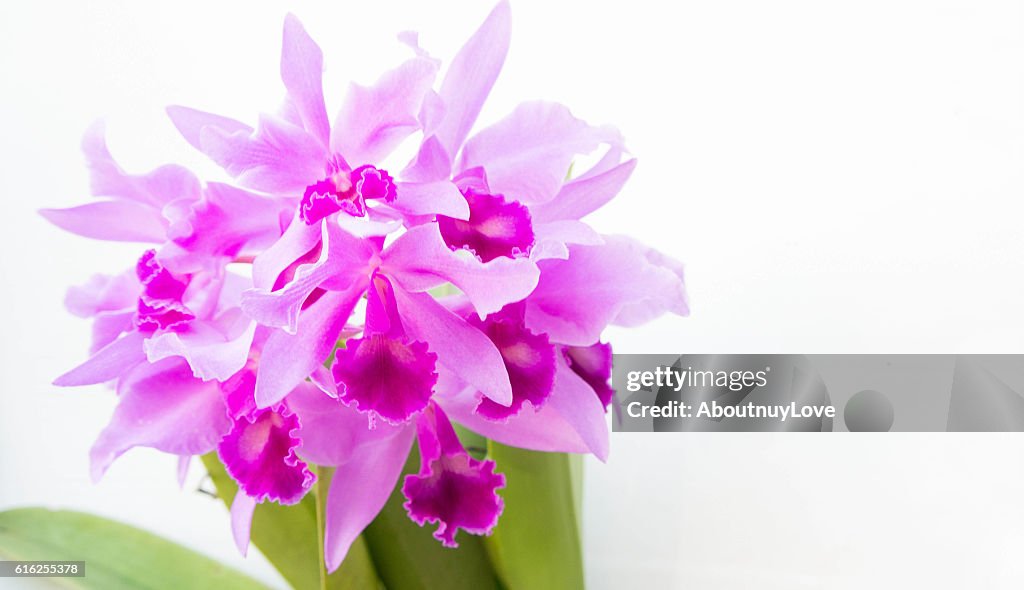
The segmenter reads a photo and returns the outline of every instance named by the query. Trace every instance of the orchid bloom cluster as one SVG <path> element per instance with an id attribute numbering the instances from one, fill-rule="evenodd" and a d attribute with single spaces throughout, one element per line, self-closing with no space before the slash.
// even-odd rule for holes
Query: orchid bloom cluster
<path id="1" fill-rule="evenodd" d="M 608 455 L 611 348 L 599 338 L 608 324 L 634 326 L 665 313 L 687 314 L 681 266 L 627 237 L 600 235 L 580 220 L 616 196 L 635 168 L 616 129 L 589 125 L 558 104 L 531 101 L 470 137 L 470 132 L 505 59 L 509 41 L 509 6 L 502 1 L 455 57 L 436 86 L 441 63 L 421 48 L 412 33 L 400 35 L 412 56 L 369 86 L 351 85 L 333 124 L 329 122 L 322 91 L 323 53 L 293 16 L 285 19 L 280 67 L 287 97 L 280 111 L 260 116 L 256 125 L 184 107 L 168 107 L 169 116 L 187 141 L 222 167 L 234 181 L 202 183 L 186 168 L 168 164 L 140 176 L 124 172 L 112 158 L 99 125 L 88 131 L 83 144 L 97 201 L 71 209 L 41 211 L 54 225 L 92 239 L 150 243 L 133 269 L 115 276 L 99 276 L 67 293 L 69 311 L 94 320 L 92 358 L 55 380 L 61 387 L 113 383 L 120 403 L 90 452 L 94 479 L 127 449 L 142 445 L 181 457 L 183 468 L 192 456 L 215 451 L 240 489 L 231 508 L 234 537 L 244 553 L 254 508 L 261 502 L 298 503 L 317 479 L 309 464 L 336 468 L 326 500 L 325 557 L 332 572 L 398 484 L 413 522 L 436 525 L 434 536 L 446 546 L 456 546 L 456 533 L 488 534 L 502 511 L 500 465 L 468 455 L 456 435 L 452 421 L 495 441 L 528 449 Z M 419 142 L 412 160 L 398 169 L 384 167 L 390 154 L 403 142 Z M 413 443 L 417 441 L 422 467 L 398 482 Z M 576 176 L 566 175 L 577 158 L 596 153 L 596 164 Z"/>

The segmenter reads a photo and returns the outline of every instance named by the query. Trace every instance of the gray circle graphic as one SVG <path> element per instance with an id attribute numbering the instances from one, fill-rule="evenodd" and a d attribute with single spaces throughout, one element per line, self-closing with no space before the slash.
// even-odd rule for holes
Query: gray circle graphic
<path id="1" fill-rule="evenodd" d="M 890 430 L 894 421 L 894 409 L 889 399 L 883 394 L 874 390 L 863 390 L 853 395 L 846 404 L 843 412 L 845 425 L 850 432 L 886 432 Z"/>

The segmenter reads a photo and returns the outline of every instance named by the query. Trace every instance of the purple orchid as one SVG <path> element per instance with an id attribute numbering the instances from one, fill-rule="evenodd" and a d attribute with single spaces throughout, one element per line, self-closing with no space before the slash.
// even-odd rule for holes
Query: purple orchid
<path id="1" fill-rule="evenodd" d="M 501 465 L 469 456 L 455 434 L 452 420 L 492 440 L 529 449 L 608 456 L 607 408 L 610 401 L 611 347 L 599 339 L 607 325 L 635 326 L 665 313 L 688 314 L 680 264 L 627 238 L 599 234 L 580 220 L 616 196 L 635 168 L 616 129 L 587 125 L 558 104 L 531 102 L 471 136 L 478 114 L 504 62 L 510 40 L 509 5 L 501 1 L 455 57 L 436 91 L 433 87 L 441 63 L 420 48 L 414 34 L 400 36 L 415 54 L 370 86 L 352 85 L 335 119 L 329 124 L 322 88 L 323 54 L 294 16 L 285 18 L 280 69 L 287 96 L 278 113 L 261 115 L 256 126 L 181 106 L 167 112 L 186 140 L 226 170 L 234 184 L 202 183 L 182 167 L 166 166 L 144 175 L 128 175 L 114 163 L 96 126 L 84 142 L 94 193 L 110 200 L 42 214 L 58 226 L 90 238 L 151 243 L 131 273 L 95 279 L 69 292 L 67 305 L 74 314 L 95 319 L 92 358 L 55 381 L 67 386 L 113 382 L 121 401 L 92 450 L 93 474 L 98 478 L 117 456 L 138 445 L 186 457 L 216 451 L 239 488 L 231 512 L 236 543 L 245 552 L 254 509 L 260 502 L 296 503 L 315 485 L 314 465 L 336 468 L 326 502 L 325 557 L 332 572 L 400 483 L 409 517 L 419 525 L 435 524 L 434 536 L 446 546 L 457 546 L 457 533 L 489 534 L 503 510 Z M 382 166 L 401 141 L 419 135 L 416 157 L 394 175 Z M 421 470 L 398 480 L 413 444 L 419 444 Z M 598 162 L 577 177 L 566 176 L 574 161 L 596 152 Z M 230 264 L 251 264 L 251 276 L 233 273 Z"/>

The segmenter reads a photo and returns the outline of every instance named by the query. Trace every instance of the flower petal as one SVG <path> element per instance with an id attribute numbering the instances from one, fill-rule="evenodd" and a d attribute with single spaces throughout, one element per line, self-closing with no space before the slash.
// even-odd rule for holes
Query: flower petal
<path id="1" fill-rule="evenodd" d="M 351 85 L 344 103 L 335 121 L 331 138 L 331 147 L 334 152 L 340 153 L 354 166 L 377 163 L 392 151 L 401 141 L 420 128 L 418 117 L 424 95 L 430 88 L 436 75 L 438 66 L 434 60 L 417 57 L 408 60 L 396 68 L 386 73 L 372 86 Z"/>
<path id="2" fill-rule="evenodd" d="M 165 109 L 172 122 L 188 143 L 198 150 L 205 152 L 201 144 L 201 135 L 203 127 L 214 127 L 229 135 L 237 133 L 251 134 L 254 130 L 248 125 L 230 118 L 182 106 L 172 105 Z"/>
<path id="3" fill-rule="evenodd" d="M 161 332 L 148 339 L 143 345 L 149 362 L 154 363 L 165 358 L 177 356 L 184 358 L 192 369 L 194 376 L 203 380 L 213 380 L 224 381 L 242 369 L 246 364 L 257 325 L 236 308 L 233 312 L 223 314 L 214 322 L 192 322 L 183 330 Z"/>
<path id="4" fill-rule="evenodd" d="M 113 460 L 130 448 L 137 446 L 151 447 L 164 452 L 179 455 L 199 455 L 212 451 L 231 427 L 231 420 L 217 383 L 196 380 L 185 362 L 175 359 L 154 364 L 141 364 L 123 376 L 118 385 L 119 403 L 109 424 L 100 435 L 90 452 L 93 479 L 98 480 Z"/>
<path id="5" fill-rule="evenodd" d="M 604 406 L 589 384 L 569 368 L 561 354 L 556 356 L 556 367 L 554 388 L 548 403 L 572 428 L 586 444 L 588 449 L 599 459 L 603 461 L 607 460 L 609 449 L 609 435 Z"/>
<path id="6" fill-rule="evenodd" d="M 299 449 L 299 455 L 318 465 L 329 466 L 341 465 L 353 459 L 363 446 L 387 440 L 403 432 L 406 426 L 395 426 L 382 422 L 377 423 L 373 429 L 369 428 L 365 415 L 329 396 L 310 383 L 301 383 L 287 398 L 289 407 L 296 413 L 302 424 L 302 445 Z"/>
<path id="7" fill-rule="evenodd" d="M 404 214 L 411 216 L 434 215 L 442 215 L 457 219 L 468 219 L 470 214 L 469 207 L 461 192 L 453 183 L 447 180 L 442 180 L 436 182 L 414 183 L 402 182 L 398 183 L 398 197 L 390 206 Z"/>
<path id="8" fill-rule="evenodd" d="M 242 555 L 246 556 L 250 541 L 250 535 L 252 520 L 257 501 L 240 490 L 236 494 L 230 510 L 232 531 L 233 537 L 237 548 Z"/>
<path id="9" fill-rule="evenodd" d="M 508 116 L 477 134 L 466 143 L 460 161 L 460 171 L 480 166 L 486 170 L 491 191 L 531 205 L 551 200 L 561 187 L 575 155 L 591 153 L 602 144 L 616 145 L 622 141 L 618 131 L 610 127 L 593 127 L 573 116 L 566 107 L 553 103 L 535 101 L 521 104 Z"/>
<path id="10" fill-rule="evenodd" d="M 174 200 L 199 198 L 200 186 L 198 179 L 189 171 L 183 167 L 175 165 L 167 165 L 159 167 L 146 174 L 134 175 L 125 173 L 113 159 L 106 145 L 103 122 L 97 122 L 85 134 L 82 145 L 90 172 L 91 188 L 92 195 L 111 197 L 145 203 L 158 208 Z"/>
<path id="11" fill-rule="evenodd" d="M 230 132 L 213 126 L 202 127 L 200 134 L 200 140 L 205 152 L 242 186 L 264 192 L 283 194 L 301 194 L 305 187 L 323 176 L 327 158 L 326 150 L 318 140 L 303 129 L 269 115 L 260 115 L 258 130 L 254 134 L 243 131 Z"/>
<path id="12" fill-rule="evenodd" d="M 287 14 L 284 25 L 281 64 L 281 76 L 289 96 L 297 111 L 304 127 L 309 133 L 318 139 L 324 147 L 328 146 L 330 130 L 324 100 L 322 88 L 323 54 L 321 50 L 307 33 L 298 19 L 293 14 Z"/>
<path id="13" fill-rule="evenodd" d="M 113 241 L 159 243 L 165 241 L 167 224 L 161 215 L 159 210 L 148 205 L 130 201 L 102 201 L 64 209 L 40 209 L 39 214 L 55 225 L 66 231 L 88 238 Z"/>
<path id="14" fill-rule="evenodd" d="M 513 395 L 508 373 L 500 353 L 491 341 L 485 335 L 439 303 L 429 293 L 412 294 L 396 286 L 394 290 L 398 308 L 407 333 L 411 338 L 427 342 L 433 352 L 437 354 L 439 364 L 491 400 L 500 405 L 507 406 L 512 403 Z"/>
<path id="15" fill-rule="evenodd" d="M 311 374 L 332 352 L 338 337 L 364 289 L 360 288 L 342 292 L 328 292 L 304 311 L 299 320 L 297 334 L 293 335 L 277 329 L 268 338 L 262 350 L 255 392 L 256 403 L 260 407 L 266 407 L 278 402 Z"/>
<path id="16" fill-rule="evenodd" d="M 383 254 L 383 268 L 406 289 L 415 292 L 424 291 L 447 282 L 454 284 L 466 294 L 481 317 L 497 311 L 509 303 L 521 300 L 533 290 L 537 283 L 539 271 L 535 263 L 526 258 L 515 259 L 500 257 L 485 263 L 466 253 L 453 252 L 445 243 L 436 224 L 425 224 L 409 230 L 395 241 Z"/>
<path id="17" fill-rule="evenodd" d="M 259 502 L 270 500 L 286 505 L 297 503 L 311 487 L 316 478 L 305 463 L 296 456 L 296 449 L 301 443 L 299 436 L 300 423 L 298 418 L 283 404 L 277 407 L 248 412 L 236 418 L 230 431 L 223 437 L 218 446 L 218 454 L 227 471 L 239 485 L 239 493 L 244 493 Z"/>
<path id="18" fill-rule="evenodd" d="M 352 543 L 381 510 L 392 492 L 407 458 L 415 431 L 412 427 L 403 427 L 398 435 L 361 448 L 349 461 L 338 467 L 333 477 L 327 500 L 325 531 L 325 558 L 328 571 L 332 572 L 340 566 Z"/>
<path id="19" fill-rule="evenodd" d="M 52 384 L 63 387 L 89 385 L 107 382 L 120 376 L 133 367 L 146 360 L 143 348 L 143 342 L 146 336 L 139 332 L 131 332 L 101 349 L 84 363 L 56 378 Z"/>
<path id="20" fill-rule="evenodd" d="M 596 176 L 574 180 L 565 184 L 551 201 L 538 204 L 531 208 L 531 212 L 538 223 L 566 220 L 578 220 L 601 207 L 617 195 L 631 175 L 636 166 L 636 159 L 632 159 Z"/>
<path id="21" fill-rule="evenodd" d="M 472 534 L 489 535 L 503 510 L 503 500 L 496 492 L 505 485 L 505 476 L 494 472 L 495 463 L 491 460 L 480 461 L 470 456 L 461 445 L 448 419 L 438 407 L 432 405 L 418 420 L 417 431 L 421 460 L 420 472 L 405 476 L 402 490 L 407 499 L 404 505 L 411 519 L 421 526 L 429 522 L 439 524 L 433 536 L 448 547 L 458 547 L 455 537 L 460 528 Z"/>
<path id="22" fill-rule="evenodd" d="M 435 133 L 451 158 L 455 156 L 471 129 L 502 67 L 508 51 L 510 40 L 510 4 L 504 0 L 498 3 L 480 27 L 460 50 L 449 65 L 439 93 L 445 107 L 445 115 Z"/>
<path id="23" fill-rule="evenodd" d="M 526 324 L 533 331 L 548 333 L 552 341 L 574 346 L 587 346 L 599 340 L 601 333 L 610 322 L 634 323 L 646 321 L 665 313 L 688 314 L 683 280 L 677 269 L 670 265 L 669 259 L 633 240 L 619 236 L 605 236 L 605 244 L 598 246 L 572 246 L 568 260 L 546 260 L 541 262 L 541 277 L 536 289 L 526 301 Z"/>
<path id="24" fill-rule="evenodd" d="M 406 421 L 426 406 L 432 394 L 437 377 L 435 366 L 437 355 L 429 351 L 427 343 L 416 341 L 408 342 L 383 334 L 372 334 L 348 340 L 344 349 L 338 350 L 332 371 L 339 387 L 339 399 L 363 413 L 379 417 L 392 424 L 398 424 Z"/>

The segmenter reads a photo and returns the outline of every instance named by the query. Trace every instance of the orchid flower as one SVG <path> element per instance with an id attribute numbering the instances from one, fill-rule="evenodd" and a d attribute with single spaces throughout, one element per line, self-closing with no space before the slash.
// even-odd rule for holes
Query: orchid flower
<path id="1" fill-rule="evenodd" d="M 202 183 L 186 169 L 171 164 L 142 175 L 129 175 L 112 161 L 99 126 L 88 131 L 84 145 L 94 194 L 110 199 L 71 209 L 42 211 L 53 224 L 89 238 L 150 243 L 132 272 L 95 279 L 69 292 L 66 304 L 75 315 L 94 318 L 92 358 L 56 379 L 61 386 L 113 383 L 120 398 L 113 417 L 92 449 L 93 476 L 98 478 L 119 455 L 139 445 L 185 457 L 215 451 L 240 489 L 230 510 L 236 544 L 245 553 L 254 511 L 262 502 L 297 503 L 317 481 L 312 465 L 336 468 L 326 500 L 325 553 L 328 570 L 339 567 L 352 544 L 399 486 L 410 518 L 419 525 L 436 525 L 434 535 L 444 546 L 457 546 L 457 531 L 486 535 L 495 528 L 503 508 L 505 477 L 492 459 L 471 457 L 456 436 L 453 421 L 498 442 L 534 450 L 608 455 L 611 347 L 600 339 L 607 325 L 635 326 L 666 313 L 688 314 L 680 264 L 628 238 L 599 234 L 581 220 L 616 196 L 636 167 L 617 129 L 584 123 L 559 104 L 526 102 L 500 121 L 473 134 L 477 117 L 502 67 L 510 42 L 509 5 L 500 2 L 449 64 L 437 90 L 433 86 L 442 64 L 421 48 L 414 33 L 400 36 L 415 54 L 370 86 L 352 85 L 336 117 L 329 123 L 322 87 L 323 53 L 294 16 L 285 18 L 280 69 L 286 97 L 277 113 L 260 115 L 256 125 L 176 105 L 167 112 L 185 139 L 229 173 L 232 183 Z M 384 167 L 391 152 L 412 136 L 416 157 L 394 175 Z M 419 449 L 421 469 L 398 480 L 414 443 Z M 597 162 L 577 177 L 568 174 L 575 160 L 597 153 Z M 251 274 L 235 274 L 232 264 L 251 264 Z M 441 297 L 438 287 L 458 293 Z"/>

